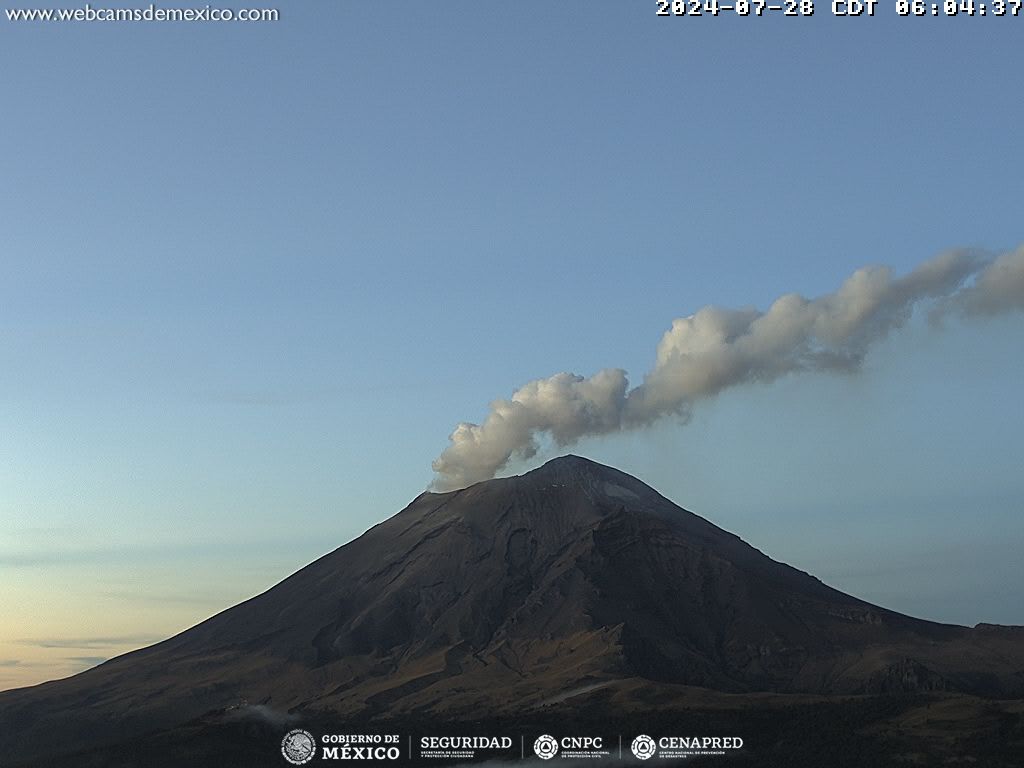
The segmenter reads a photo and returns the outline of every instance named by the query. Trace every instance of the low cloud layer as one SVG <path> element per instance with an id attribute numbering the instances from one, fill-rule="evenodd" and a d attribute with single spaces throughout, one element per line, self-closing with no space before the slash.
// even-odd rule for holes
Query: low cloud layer
<path id="1" fill-rule="evenodd" d="M 141 647 L 151 644 L 165 638 L 155 635 L 120 635 L 115 636 L 80 637 L 76 638 L 50 638 L 28 639 L 17 641 L 24 645 L 50 649 L 99 650 L 116 649 L 126 647 Z"/>
<path id="2" fill-rule="evenodd" d="M 658 344 L 654 365 L 638 386 L 630 388 L 627 372 L 621 369 L 604 369 L 589 377 L 563 372 L 527 383 L 506 399 L 495 400 L 482 424 L 460 423 L 450 435 L 450 444 L 432 464 L 436 476 L 431 488 L 440 491 L 452 490 L 494 477 L 513 459 L 529 459 L 537 453 L 542 437 L 563 448 L 583 438 L 643 427 L 666 417 L 686 418 L 696 403 L 733 387 L 754 382 L 768 382 L 792 373 L 822 371 L 856 372 L 873 344 L 906 323 L 917 305 L 929 303 L 933 323 L 949 317 L 976 318 L 1024 310 L 1024 246 L 994 258 L 978 251 L 951 251 L 925 262 L 906 275 L 897 277 L 885 266 L 864 267 L 851 274 L 835 292 L 811 300 L 794 293 L 781 296 L 766 310 L 705 307 L 692 315 L 674 320 Z"/>

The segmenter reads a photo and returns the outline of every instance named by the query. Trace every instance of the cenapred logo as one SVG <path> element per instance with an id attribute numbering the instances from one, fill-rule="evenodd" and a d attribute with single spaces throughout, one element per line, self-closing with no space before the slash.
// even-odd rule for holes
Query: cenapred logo
<path id="1" fill-rule="evenodd" d="M 282 740 L 281 751 L 286 761 L 294 765 L 303 765 L 312 760 L 316 751 L 316 745 L 314 737 L 307 731 L 300 729 L 294 729 L 286 734 Z"/>
<path id="2" fill-rule="evenodd" d="M 657 750 L 657 746 L 653 738 L 645 734 L 641 734 L 634 739 L 631 745 L 631 749 L 634 755 L 639 759 L 646 760 L 654 756 Z"/>
<path id="3" fill-rule="evenodd" d="M 543 734 L 534 742 L 534 751 L 537 756 L 544 760 L 552 759 L 557 754 L 559 749 L 557 740 L 551 735 Z"/>

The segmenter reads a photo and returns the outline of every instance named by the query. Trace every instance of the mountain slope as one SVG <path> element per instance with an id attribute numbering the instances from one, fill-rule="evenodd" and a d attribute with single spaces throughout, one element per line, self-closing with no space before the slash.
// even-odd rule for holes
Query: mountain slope
<path id="1" fill-rule="evenodd" d="M 772 560 L 737 537 L 684 510 L 628 474 L 570 455 L 522 476 L 490 481 L 448 494 L 423 493 L 404 510 L 267 591 L 167 641 L 118 658 L 69 679 L 0 694 L 0 756 L 38 755 L 42 735 L 60 729 L 62 751 L 175 725 L 243 701 L 276 709 L 371 715 L 509 713 L 635 680 L 696 686 L 731 692 L 776 691 L 820 694 L 947 690 L 998 696 L 1024 696 L 1024 629 L 981 626 L 971 629 L 912 619 L 838 592 L 805 573 Z"/>

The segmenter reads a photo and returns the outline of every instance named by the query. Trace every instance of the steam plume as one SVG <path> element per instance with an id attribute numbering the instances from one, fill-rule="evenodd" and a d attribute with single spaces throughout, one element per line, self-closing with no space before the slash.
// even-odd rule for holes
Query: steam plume
<path id="1" fill-rule="evenodd" d="M 933 321 L 948 316 L 977 317 L 1024 309 L 1024 248 L 994 258 L 975 251 L 950 251 L 923 263 L 908 274 L 898 278 L 885 266 L 864 267 L 851 274 L 835 292 L 811 300 L 794 293 L 781 296 L 766 311 L 708 306 L 687 317 L 675 319 L 658 344 L 654 365 L 639 385 L 630 389 L 626 371 L 606 368 L 589 377 L 563 372 L 527 383 L 508 398 L 493 401 L 483 424 L 460 423 L 450 435 L 450 444 L 433 463 L 435 490 L 451 490 L 494 477 L 513 457 L 527 459 L 538 452 L 538 437 L 546 435 L 560 448 L 585 437 L 641 427 L 669 416 L 687 418 L 694 403 L 740 384 L 770 381 L 791 373 L 807 371 L 856 372 L 872 345 L 907 322 L 917 304 L 931 300 Z"/>

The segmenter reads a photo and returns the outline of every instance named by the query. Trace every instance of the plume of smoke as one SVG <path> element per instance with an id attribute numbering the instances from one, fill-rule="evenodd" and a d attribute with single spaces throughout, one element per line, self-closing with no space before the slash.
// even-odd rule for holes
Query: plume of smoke
<path id="1" fill-rule="evenodd" d="M 446 490 L 462 487 L 491 477 L 509 461 L 513 454 L 523 458 L 531 458 L 538 451 L 537 436 L 547 432 L 557 445 L 568 445 L 585 436 L 603 434 L 620 429 L 628 385 L 627 373 L 620 369 L 605 369 L 588 378 L 568 373 L 560 373 L 545 379 L 535 380 L 515 391 L 510 400 L 497 400 L 491 403 L 489 414 L 482 424 L 460 423 L 450 437 L 451 444 L 432 465 L 438 476 L 434 483 L 435 489 Z"/>
<path id="2" fill-rule="evenodd" d="M 999 315 L 1016 310 L 1024 310 L 1024 245 L 1013 251 L 1004 253 L 992 261 L 978 276 L 972 285 L 967 286 L 941 303 L 937 309 L 939 315 L 953 313 L 970 317 Z"/>
<path id="3" fill-rule="evenodd" d="M 896 278 L 888 267 L 866 267 L 855 271 L 835 292 L 811 300 L 794 293 L 781 296 L 767 310 L 709 307 L 674 321 L 657 346 L 655 362 L 641 384 L 631 389 L 625 370 L 605 369 L 588 378 L 566 372 L 525 384 L 508 398 L 494 401 L 482 424 L 460 423 L 450 436 L 450 444 L 433 463 L 435 490 L 451 490 L 494 477 L 512 458 L 529 459 L 538 451 L 538 436 L 548 436 L 559 448 L 585 437 L 642 427 L 669 416 L 686 419 L 694 403 L 733 387 L 754 382 L 768 382 L 788 374 L 806 371 L 856 372 L 873 344 L 907 322 L 918 302 L 935 301 L 933 317 L 994 315 L 1024 308 L 1024 246 L 994 259 L 974 251 L 951 251 L 925 262 L 906 275 Z"/>

